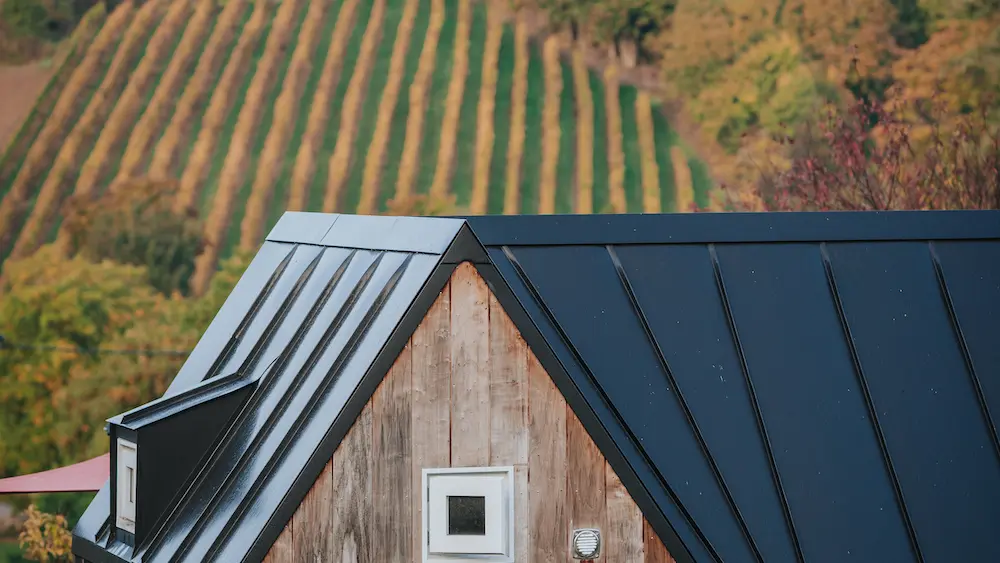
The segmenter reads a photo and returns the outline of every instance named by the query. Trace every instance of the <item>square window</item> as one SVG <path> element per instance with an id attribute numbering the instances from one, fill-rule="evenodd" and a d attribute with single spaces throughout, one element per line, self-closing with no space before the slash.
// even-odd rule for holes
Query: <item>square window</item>
<path id="1" fill-rule="evenodd" d="M 486 531 L 486 505 L 484 496 L 448 496 L 448 535 L 467 535 L 486 536 Z"/>
<path id="2" fill-rule="evenodd" d="M 513 562 L 513 468 L 469 468 L 425 469 L 423 473 L 423 559 L 425 563 L 449 562 L 454 563 L 469 561 L 507 563 Z"/>

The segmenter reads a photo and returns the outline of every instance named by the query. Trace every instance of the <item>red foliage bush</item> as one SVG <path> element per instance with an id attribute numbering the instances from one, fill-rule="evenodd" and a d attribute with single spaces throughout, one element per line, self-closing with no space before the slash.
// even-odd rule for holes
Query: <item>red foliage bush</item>
<path id="1" fill-rule="evenodd" d="M 791 165 L 781 170 L 769 162 L 760 167 L 760 180 L 748 190 L 756 197 L 750 197 L 723 186 L 724 206 L 733 210 L 797 211 L 876 210 L 1000 209 L 1000 126 L 990 113 L 990 102 L 984 101 L 976 111 L 962 115 L 948 115 L 944 107 L 924 107 L 918 104 L 902 104 L 892 112 L 883 102 L 862 100 L 854 103 L 845 110 L 832 110 L 797 139 L 785 137 L 778 140 L 791 152 Z"/>

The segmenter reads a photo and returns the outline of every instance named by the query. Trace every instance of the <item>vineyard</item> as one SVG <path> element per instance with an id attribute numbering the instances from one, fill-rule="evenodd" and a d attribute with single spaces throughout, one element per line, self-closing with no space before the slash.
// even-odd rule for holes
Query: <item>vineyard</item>
<path id="1" fill-rule="evenodd" d="M 620 82 L 614 65 L 595 71 L 562 36 L 531 37 L 526 23 L 497 5 L 471 0 L 147 0 L 142 3 L 124 2 L 108 13 L 91 14 L 73 38 L 75 46 L 0 161 L 0 261 L 29 254 L 60 237 L 62 206 L 69 196 L 97 197 L 119 180 L 132 177 L 171 178 L 178 182 L 177 209 L 198 208 L 209 244 L 198 260 L 193 282 L 196 292 L 206 287 L 220 260 L 241 248 L 254 249 L 285 210 L 380 213 L 417 195 L 447 200 L 468 213 L 605 213 L 670 211 L 704 201 L 710 183 L 704 166 L 683 146 L 650 95 Z"/>

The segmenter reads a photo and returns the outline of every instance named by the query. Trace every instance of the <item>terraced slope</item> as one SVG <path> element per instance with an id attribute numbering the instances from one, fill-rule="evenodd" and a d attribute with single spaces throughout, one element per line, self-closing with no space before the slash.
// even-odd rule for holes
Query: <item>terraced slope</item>
<path id="1" fill-rule="evenodd" d="M 585 66 L 582 56 L 553 37 L 530 38 L 516 17 L 486 0 L 149 0 L 139 5 L 128 1 L 88 28 L 90 46 L 68 59 L 30 119 L 0 164 L 0 259 L 26 255 L 59 236 L 61 206 L 69 195 L 97 197 L 119 178 L 141 176 L 178 179 L 177 209 L 196 205 L 204 219 L 209 246 L 196 267 L 195 290 L 206 287 L 219 262 L 238 247 L 254 248 L 285 209 L 374 213 L 386 212 L 391 202 L 422 194 L 451 199 L 472 213 L 566 213 L 668 211 L 704 198 L 709 185 L 702 164 L 685 151 L 648 94 L 619 83 L 615 67 L 599 73 Z"/>

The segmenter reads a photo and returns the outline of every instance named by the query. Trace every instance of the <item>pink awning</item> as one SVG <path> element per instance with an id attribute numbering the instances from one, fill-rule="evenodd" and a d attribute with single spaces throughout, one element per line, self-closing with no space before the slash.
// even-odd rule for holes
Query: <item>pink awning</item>
<path id="1" fill-rule="evenodd" d="M 0 479 L 0 494 L 21 493 L 79 492 L 95 492 L 100 490 L 108 479 L 110 472 L 110 465 L 109 454 L 105 454 L 95 458 L 68 466 L 31 474 Z"/>

